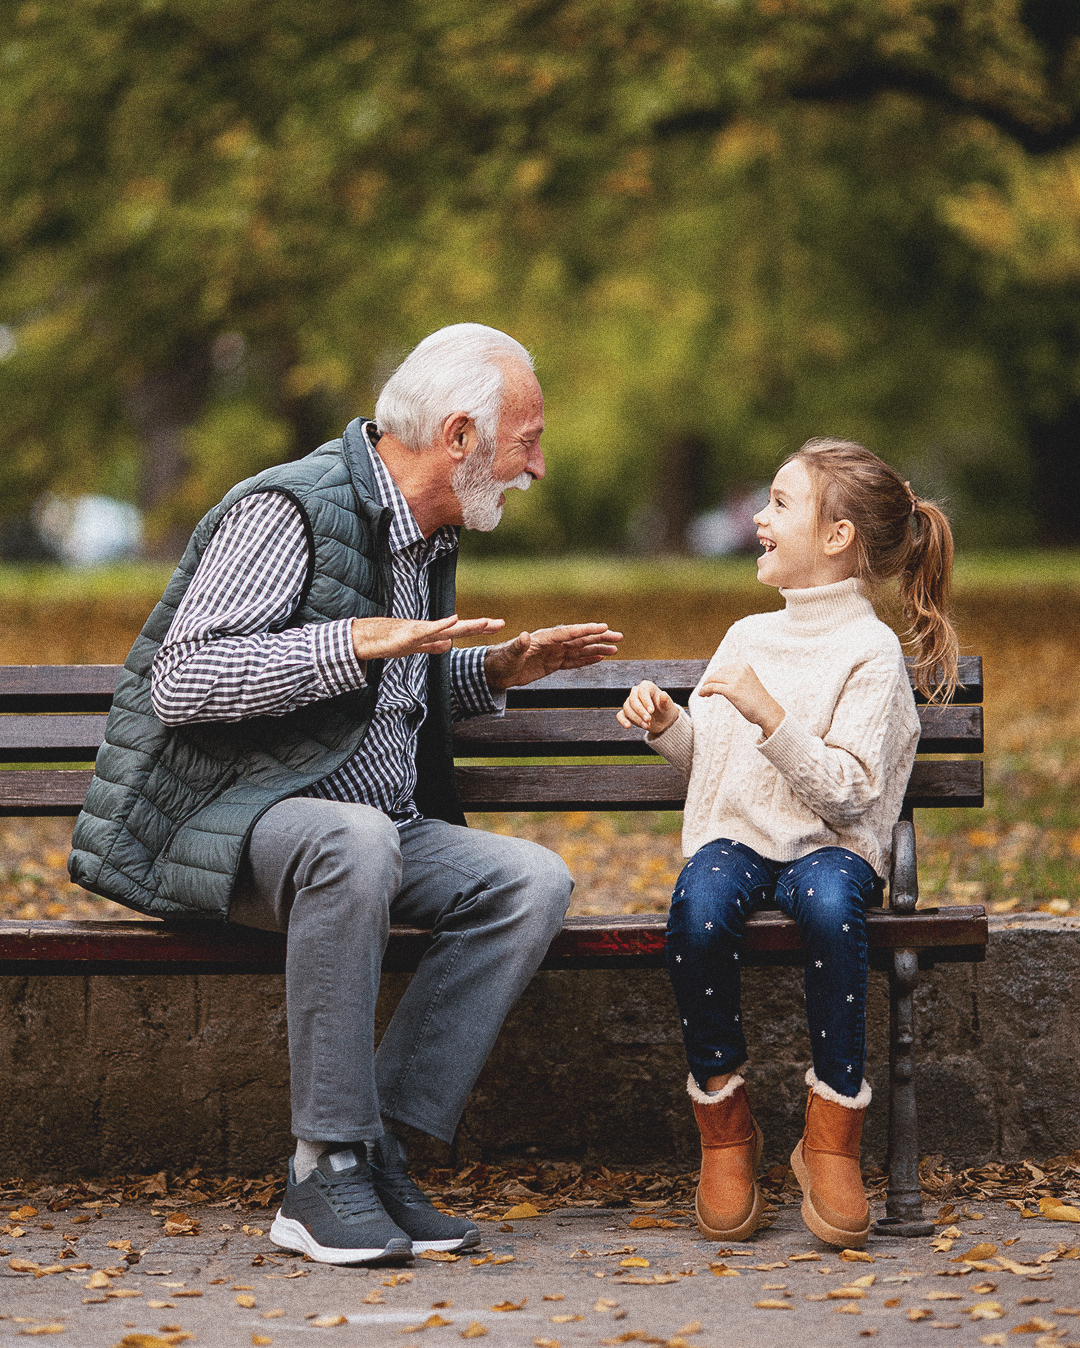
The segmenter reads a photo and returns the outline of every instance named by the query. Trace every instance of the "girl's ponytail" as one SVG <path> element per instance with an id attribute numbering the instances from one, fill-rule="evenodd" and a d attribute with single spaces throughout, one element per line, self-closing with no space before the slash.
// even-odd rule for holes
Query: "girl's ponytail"
<path id="1" fill-rule="evenodd" d="M 945 611 L 949 594 L 953 556 L 952 532 L 945 514 L 935 503 L 917 498 L 908 483 L 872 452 L 855 442 L 832 439 L 813 439 L 788 458 L 802 461 L 815 483 L 819 520 L 825 524 L 848 518 L 854 526 L 859 577 L 876 582 L 898 575 L 901 602 L 915 656 L 915 686 L 930 700 L 948 700 L 958 685 L 958 639 Z"/>
<path id="2" fill-rule="evenodd" d="M 915 679 L 917 688 L 932 701 L 951 697 L 958 683 L 958 638 L 945 612 L 949 597 L 954 548 L 951 528 L 945 515 L 937 505 L 912 495 L 912 535 L 909 553 L 899 575 L 899 590 L 903 613 L 915 648 Z"/>

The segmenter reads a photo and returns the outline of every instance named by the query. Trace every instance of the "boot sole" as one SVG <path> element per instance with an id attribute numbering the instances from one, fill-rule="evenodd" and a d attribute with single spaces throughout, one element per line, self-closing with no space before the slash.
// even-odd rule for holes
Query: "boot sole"
<path id="1" fill-rule="evenodd" d="M 756 1178 L 753 1183 L 753 1201 L 750 1213 L 739 1225 L 731 1228 L 716 1227 L 709 1225 L 702 1215 L 700 1199 L 700 1185 L 695 1194 L 695 1217 L 699 1231 L 706 1239 L 726 1242 L 743 1240 L 753 1233 L 760 1224 L 764 1209 L 764 1201 Z M 754 1120 L 755 1145 L 752 1169 L 756 1176 L 763 1149 L 763 1134 Z"/>
<path id="2" fill-rule="evenodd" d="M 815 1209 L 811 1200 L 811 1182 L 802 1152 L 803 1143 L 801 1138 L 790 1156 L 790 1162 L 803 1194 L 801 1213 L 804 1223 L 812 1233 L 824 1242 L 838 1248 L 862 1248 L 866 1243 L 870 1226 L 869 1211 L 865 1226 L 860 1230 L 851 1230 L 835 1226 L 826 1221 Z"/>
<path id="3" fill-rule="evenodd" d="M 413 1244 L 409 1239 L 401 1237 L 391 1238 L 383 1248 L 346 1248 L 326 1247 L 317 1242 L 304 1225 L 295 1219 L 285 1218 L 279 1209 L 269 1232 L 269 1239 L 280 1247 L 306 1254 L 314 1261 L 323 1263 L 345 1265 L 372 1263 L 385 1259 L 401 1260 L 410 1257 L 413 1251 Z"/>

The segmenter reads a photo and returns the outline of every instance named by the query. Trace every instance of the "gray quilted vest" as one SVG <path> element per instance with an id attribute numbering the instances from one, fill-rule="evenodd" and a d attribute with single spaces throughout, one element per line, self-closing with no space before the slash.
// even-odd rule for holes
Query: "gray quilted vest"
<path id="1" fill-rule="evenodd" d="M 277 466 L 239 484 L 199 523 L 170 583 L 133 646 L 119 680 L 91 785 L 73 833 L 69 870 L 75 883 L 151 916 L 226 919 L 247 841 L 258 818 L 275 803 L 300 793 L 340 767 L 355 753 L 371 723 L 383 662 L 369 662 L 366 688 L 310 704 L 284 716 L 169 727 L 156 718 L 150 698 L 150 667 L 222 515 L 242 497 L 269 490 L 289 494 L 303 514 L 313 560 L 301 600 L 284 627 L 390 613 L 393 584 L 388 539 L 391 513 L 380 505 L 360 419 L 352 421 L 340 440 L 329 442 L 298 462 Z M 450 712 L 450 659 L 429 656 L 428 709 L 417 747 L 417 807 L 424 815 L 464 824 L 454 778 Z M 431 617 L 453 613 L 456 551 L 437 558 L 430 572 Z"/>

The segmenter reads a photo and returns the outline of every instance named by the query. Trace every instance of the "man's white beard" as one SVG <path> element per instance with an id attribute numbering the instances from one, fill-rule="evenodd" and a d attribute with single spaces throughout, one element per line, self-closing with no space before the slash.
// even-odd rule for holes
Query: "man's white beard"
<path id="1" fill-rule="evenodd" d="M 523 472 L 510 481 L 500 482 L 491 475 L 497 447 L 493 446 L 488 450 L 481 442 L 455 471 L 452 477 L 452 487 L 461 507 L 463 528 L 487 532 L 494 530 L 500 521 L 504 506 L 500 499 L 507 490 L 514 489 L 527 490 L 533 480 L 528 472 Z"/>

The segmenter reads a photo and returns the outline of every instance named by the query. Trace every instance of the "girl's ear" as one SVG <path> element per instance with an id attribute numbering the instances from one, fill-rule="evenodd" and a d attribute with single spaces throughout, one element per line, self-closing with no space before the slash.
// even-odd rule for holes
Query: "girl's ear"
<path id="1" fill-rule="evenodd" d="M 851 521 L 844 519 L 830 524 L 827 528 L 823 544 L 823 550 L 826 556 L 832 557 L 841 554 L 851 547 L 855 538 L 855 530 Z"/>

